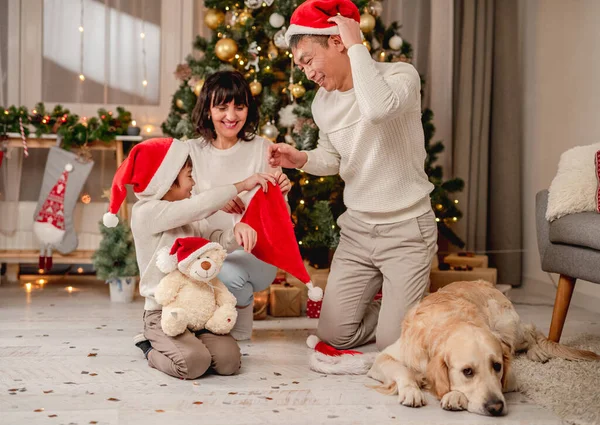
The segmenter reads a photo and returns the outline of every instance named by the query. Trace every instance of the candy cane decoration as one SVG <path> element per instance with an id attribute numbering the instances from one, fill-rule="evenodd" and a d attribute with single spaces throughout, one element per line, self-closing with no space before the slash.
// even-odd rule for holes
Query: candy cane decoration
<path id="1" fill-rule="evenodd" d="M 24 131 L 22 120 L 22 119 L 20 116 L 19 118 L 20 132 L 22 140 L 23 147 L 24 149 L 24 156 L 27 157 L 28 157 L 29 153 L 28 154 L 28 149 L 26 141 L 26 137 Z"/>

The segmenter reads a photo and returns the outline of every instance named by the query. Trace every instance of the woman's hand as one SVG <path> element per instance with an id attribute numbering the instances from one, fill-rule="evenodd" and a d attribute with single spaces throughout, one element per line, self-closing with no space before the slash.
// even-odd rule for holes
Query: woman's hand
<path id="1" fill-rule="evenodd" d="M 243 181 L 235 184 L 235 186 L 238 192 L 239 193 L 243 191 L 249 191 L 258 185 L 262 187 L 264 192 L 267 192 L 268 188 L 268 182 L 270 182 L 274 185 L 277 185 L 277 181 L 273 175 L 266 173 L 256 173 Z"/>
<path id="2" fill-rule="evenodd" d="M 224 207 L 221 210 L 229 214 L 243 214 L 245 210 L 245 205 L 241 199 L 237 196 L 234 198 Z"/>
<path id="3" fill-rule="evenodd" d="M 285 196 L 291 189 L 291 183 L 287 175 L 281 171 L 277 171 L 274 176 L 278 183 L 282 193 Z"/>
<path id="4" fill-rule="evenodd" d="M 239 246 L 243 246 L 245 252 L 250 253 L 255 246 L 257 241 L 257 232 L 253 228 L 248 225 L 244 223 L 237 223 L 234 228 L 234 235 Z"/>

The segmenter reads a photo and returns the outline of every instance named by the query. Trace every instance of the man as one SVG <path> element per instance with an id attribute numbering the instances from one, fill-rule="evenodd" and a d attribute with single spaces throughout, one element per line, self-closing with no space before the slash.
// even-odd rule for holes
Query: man
<path id="1" fill-rule="evenodd" d="M 405 63 L 380 63 L 373 61 L 361 38 L 358 8 L 349 0 L 309 0 L 295 10 L 286 37 L 296 63 L 309 79 L 321 86 L 312 104 L 313 117 L 320 130 L 318 146 L 315 150 L 301 152 L 284 143 L 269 146 L 268 157 L 271 166 L 302 169 L 308 173 L 319 176 L 339 174 L 345 182 L 344 201 L 348 210 L 337 220 L 342 234 L 332 263 L 317 333 L 320 339 L 340 349 L 355 347 L 376 339 L 377 347 L 382 350 L 400 337 L 402 319 L 408 308 L 421 299 L 428 285 L 431 260 L 437 249 L 437 227 L 428 196 L 433 187 L 424 171 L 425 149 L 421 122 L 420 77 L 412 65 Z M 373 302 L 374 297 L 383 286 L 382 302 Z"/>

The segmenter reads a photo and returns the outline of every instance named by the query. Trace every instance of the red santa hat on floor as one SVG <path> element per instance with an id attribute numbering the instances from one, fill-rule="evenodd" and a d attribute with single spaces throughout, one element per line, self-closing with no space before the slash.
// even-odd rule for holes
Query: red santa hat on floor
<path id="1" fill-rule="evenodd" d="M 360 13 L 356 5 L 350 0 L 308 0 L 297 7 L 292 15 L 290 22 L 290 26 L 285 33 L 285 39 L 288 46 L 292 36 L 297 34 L 308 35 L 332 35 L 339 34 L 339 29 L 337 24 L 328 21 L 329 18 L 338 15 L 353 19 L 360 23 Z"/>
<path id="2" fill-rule="evenodd" d="M 266 193 L 261 189 L 257 188 L 247 194 L 243 199 L 247 205 L 244 213 L 239 221 L 247 224 L 257 232 L 257 242 L 252 252 L 254 256 L 262 261 L 277 267 L 289 273 L 307 285 L 309 298 L 314 301 L 320 301 L 323 297 L 323 289 L 314 286 L 302 260 L 292 224 L 285 200 L 278 186 L 268 183 L 268 189 Z"/>
<path id="3" fill-rule="evenodd" d="M 103 224 L 108 227 L 115 227 L 118 223 L 117 213 L 127 195 L 126 185 L 130 184 L 138 197 L 147 197 L 153 199 L 161 199 L 168 191 L 178 175 L 189 155 L 189 146 L 184 142 L 170 138 L 156 138 L 144 141 L 134 146 L 126 159 L 117 170 L 112 183 L 109 211 L 103 217 Z"/>
<path id="4" fill-rule="evenodd" d="M 158 268 L 164 273 L 169 273 L 177 269 L 184 273 L 193 261 L 203 257 L 209 250 L 217 248 L 222 248 L 220 244 L 208 240 L 200 237 L 177 238 L 171 247 L 163 247 L 158 251 L 156 263 Z"/>
<path id="5" fill-rule="evenodd" d="M 322 341 L 315 335 L 310 335 L 307 339 L 307 345 L 314 350 L 310 357 L 309 364 L 310 368 L 317 372 L 327 374 L 350 375 L 362 375 L 367 373 L 371 367 L 378 352 L 364 353 L 353 350 L 339 350 Z"/>

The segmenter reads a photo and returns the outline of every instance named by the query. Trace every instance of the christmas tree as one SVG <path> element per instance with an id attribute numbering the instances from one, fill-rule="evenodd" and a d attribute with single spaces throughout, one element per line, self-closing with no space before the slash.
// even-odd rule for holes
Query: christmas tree
<path id="1" fill-rule="evenodd" d="M 119 277 L 130 277 L 137 276 L 139 272 L 137 265 L 134 243 L 131 231 L 128 225 L 121 220 L 116 227 L 111 228 L 104 226 L 101 221 L 99 225 L 103 237 L 98 249 L 93 256 L 93 262 L 97 277 L 107 281 Z"/>
<path id="2" fill-rule="evenodd" d="M 206 12 L 205 23 L 213 32 L 211 40 L 198 36 L 193 47 L 202 53 L 201 57 L 189 56 L 184 64 L 179 64 L 174 74 L 182 81 L 172 100 L 171 112 L 162 126 L 163 133 L 182 139 L 195 137 L 191 115 L 205 77 L 213 72 L 224 69 L 235 69 L 243 73 L 249 81 L 252 92 L 259 103 L 261 116 L 260 135 L 273 141 L 289 143 L 300 150 L 311 150 L 317 146 L 318 131 L 311 113 L 311 104 L 318 88 L 293 63 L 293 57 L 285 42 L 284 35 L 293 11 L 304 0 L 205 0 Z M 339 233 L 335 221 L 345 210 L 342 194 L 344 185 L 339 176 L 317 177 L 295 170 L 285 170 L 293 185 L 288 196 L 297 237 L 304 255 L 309 255 L 313 252 L 326 252 L 338 245 Z M 386 27 L 381 20 L 382 4 L 379 0 L 352 0 L 362 12 L 360 26 L 365 37 L 364 44 L 371 52 L 374 59 L 383 62 L 412 61 L 412 46 L 400 37 L 400 26 L 395 22 Z M 434 131 L 431 111 L 424 111 L 423 119 L 428 155 L 426 170 L 435 186 L 432 201 L 441 233 L 458 246 L 464 245 L 449 226 L 461 216 L 455 202 L 449 198 L 449 193 L 462 189 L 462 182 L 458 179 L 443 182 L 441 167 L 433 165 L 443 147 L 442 142 L 431 143 Z"/>

